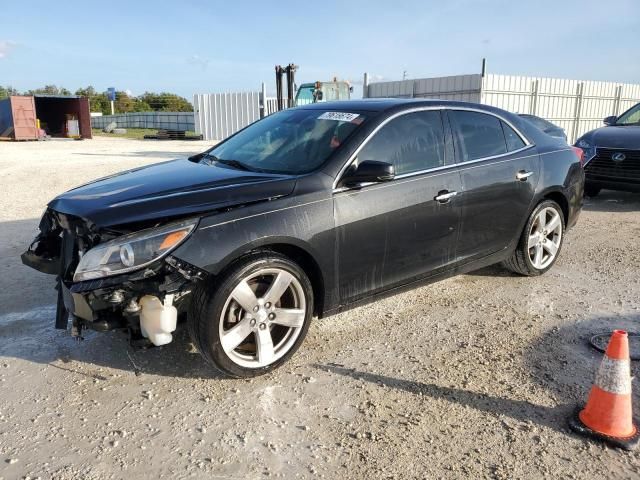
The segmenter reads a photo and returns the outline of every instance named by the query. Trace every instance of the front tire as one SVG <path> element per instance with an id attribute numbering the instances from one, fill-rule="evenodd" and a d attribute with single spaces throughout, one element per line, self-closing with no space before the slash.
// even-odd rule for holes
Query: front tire
<path id="1" fill-rule="evenodd" d="M 308 277 L 298 265 L 284 256 L 273 252 L 260 252 L 240 261 L 214 282 L 206 282 L 199 286 L 192 299 L 188 322 L 192 340 L 207 362 L 226 375 L 240 378 L 257 376 L 273 370 L 288 360 L 299 347 L 307 333 L 313 312 L 313 290 Z"/>
<path id="2" fill-rule="evenodd" d="M 516 249 L 511 257 L 504 262 L 505 267 L 514 272 L 526 276 L 535 276 L 543 274 L 554 265 L 560 253 L 564 236 L 565 222 L 562 210 L 556 202 L 549 200 L 542 202 L 534 209 L 529 218 L 522 233 Z"/>

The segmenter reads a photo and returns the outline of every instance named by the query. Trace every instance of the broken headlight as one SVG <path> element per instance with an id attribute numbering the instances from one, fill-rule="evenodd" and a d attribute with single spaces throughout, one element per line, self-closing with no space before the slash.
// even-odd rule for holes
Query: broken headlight
<path id="1" fill-rule="evenodd" d="M 142 268 L 166 255 L 184 241 L 197 225 L 197 220 L 193 219 L 175 223 L 122 236 L 110 241 L 100 244 L 86 252 L 81 258 L 73 278 L 75 282 L 105 277 L 125 273 Z"/>

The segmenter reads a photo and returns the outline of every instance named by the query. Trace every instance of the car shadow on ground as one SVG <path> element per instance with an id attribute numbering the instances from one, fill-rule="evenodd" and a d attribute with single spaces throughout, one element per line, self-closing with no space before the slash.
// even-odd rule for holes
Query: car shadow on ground
<path id="1" fill-rule="evenodd" d="M 583 207 L 585 211 L 606 212 L 631 212 L 640 211 L 640 193 L 633 193 L 609 190 L 602 190 L 598 196 L 594 197 L 585 197 Z"/>
<path id="2" fill-rule="evenodd" d="M 562 325 L 548 330 L 525 348 L 522 358 L 523 364 L 534 382 L 542 386 L 559 402 L 571 401 L 577 404 L 584 402 L 595 377 L 596 373 L 604 354 L 592 347 L 589 342 L 593 335 L 605 333 L 610 333 L 617 329 L 622 329 L 631 332 L 640 332 L 640 313 L 623 315 L 598 316 L 576 321 L 567 321 Z M 640 361 L 631 361 L 631 376 L 640 374 Z M 640 407 L 640 389 L 634 388 L 635 407 Z M 635 351 L 640 348 L 635 337 L 630 342 L 630 347 Z"/>
<path id="3" fill-rule="evenodd" d="M 322 365 L 316 364 L 315 367 L 331 373 L 366 381 L 392 389 L 401 390 L 414 394 L 455 403 L 497 416 L 503 415 L 521 422 L 532 422 L 538 425 L 561 431 L 563 424 L 556 419 L 568 416 L 572 410 L 572 407 L 563 406 L 549 407 L 533 404 L 527 401 L 511 399 L 467 390 L 396 378 L 330 364 Z"/>
<path id="4" fill-rule="evenodd" d="M 171 343 L 161 347 L 148 346 L 144 347 L 131 345 L 126 331 L 115 331 L 103 333 L 86 330 L 82 332 L 82 340 L 72 337 L 69 330 L 54 330 L 55 305 L 48 305 L 23 312 L 0 315 L 0 337 L 5 341 L 0 344 L 0 356 L 17 358 L 28 361 L 47 365 L 76 374 L 100 379 L 110 373 L 105 368 L 123 371 L 135 375 L 154 375 L 172 377 L 218 379 L 225 378 L 212 367 L 207 364 L 191 343 L 185 324 L 180 324 Z"/>
<path id="5" fill-rule="evenodd" d="M 577 407 L 584 404 L 603 355 L 587 343 L 592 335 L 620 328 L 636 331 L 640 330 L 640 315 L 625 317 L 595 318 L 584 321 L 573 322 L 559 328 L 554 328 L 545 333 L 524 349 L 522 362 L 529 373 L 537 391 L 542 389 L 547 402 L 556 406 L 549 406 L 522 399 L 499 396 L 457 388 L 395 377 L 365 371 L 338 364 L 314 364 L 314 367 L 329 373 L 348 377 L 393 389 L 462 405 L 496 417 L 505 416 L 523 423 L 530 422 L 565 434 L 569 432 L 567 421 Z M 640 373 L 640 362 L 632 362 L 632 376 Z M 640 393 L 635 388 L 634 403 L 637 412 L 640 401 Z M 514 378 L 514 392 L 524 386 Z M 496 364 L 494 368 L 499 369 L 500 365 Z"/>
<path id="6" fill-rule="evenodd" d="M 497 264 L 491 265 L 475 271 L 468 272 L 464 275 L 486 277 L 519 277 L 520 275 L 510 271 L 499 263 Z"/>

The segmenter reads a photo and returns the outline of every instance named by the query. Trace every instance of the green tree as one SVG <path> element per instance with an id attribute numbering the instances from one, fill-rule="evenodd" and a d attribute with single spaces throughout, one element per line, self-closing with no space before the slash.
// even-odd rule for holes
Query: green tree
<path id="1" fill-rule="evenodd" d="M 193 111 L 193 107 L 189 101 L 183 97 L 168 92 L 164 92 L 157 94 L 150 92 L 146 92 L 138 98 L 147 103 L 154 111 L 164 111 L 187 112 Z"/>
<path id="2" fill-rule="evenodd" d="M 114 105 L 116 113 L 141 112 L 161 111 L 188 112 L 193 111 L 193 106 L 187 99 L 176 94 L 165 92 L 158 93 L 148 92 L 136 97 L 130 96 L 125 91 L 117 91 Z M 104 115 L 111 115 L 111 107 L 106 92 L 99 92 L 91 85 L 84 88 L 80 88 L 75 91 L 75 95 L 89 98 L 91 112 L 100 112 Z M 27 91 L 24 95 L 72 95 L 68 89 L 54 85 L 47 85 L 43 87 Z M 14 87 L 0 87 L 0 98 L 20 94 Z"/>
<path id="3" fill-rule="evenodd" d="M 62 96 L 71 95 L 70 91 L 63 87 L 58 87 L 55 85 L 45 85 L 44 87 L 33 90 L 30 90 L 25 94 L 30 95 L 39 95 L 37 94 L 46 95 L 58 95 Z"/>
<path id="4" fill-rule="evenodd" d="M 105 92 L 98 92 L 91 86 L 90 86 L 76 90 L 75 95 L 87 97 L 89 100 L 90 108 L 91 112 L 99 112 L 103 114 L 103 115 L 107 115 L 111 113 L 110 109 L 110 105 Z"/>
<path id="5" fill-rule="evenodd" d="M 19 93 L 16 89 L 10 86 L 0 86 L 0 99 L 6 98 L 13 95 L 18 95 Z"/>

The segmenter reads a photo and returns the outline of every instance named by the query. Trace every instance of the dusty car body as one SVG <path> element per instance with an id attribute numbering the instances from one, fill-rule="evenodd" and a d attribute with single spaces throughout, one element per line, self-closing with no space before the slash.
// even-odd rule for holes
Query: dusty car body
<path id="1" fill-rule="evenodd" d="M 124 327 L 165 344 L 171 337 L 154 336 L 153 327 L 167 335 L 175 326 L 175 315 L 186 311 L 193 341 L 211 364 L 233 376 L 250 376 L 273 369 L 292 355 L 304 336 L 310 318 L 330 315 L 402 290 L 503 261 L 513 270 L 528 275 L 544 273 L 555 261 L 565 230 L 576 223 L 582 204 L 584 173 L 577 152 L 512 114 L 492 107 L 456 102 L 384 99 L 317 104 L 284 111 L 265 120 L 261 120 L 201 155 L 148 166 L 100 179 L 65 193 L 50 202 L 40 224 L 40 233 L 22 257 L 24 264 L 57 276 L 59 294 L 56 327 L 66 328 L 70 318 L 76 331 L 82 327 L 103 330 Z M 267 147 L 250 147 L 253 129 L 263 128 L 271 151 L 276 131 L 290 119 L 290 144 L 299 146 L 288 172 L 263 169 L 214 155 L 234 148 L 249 159 L 263 154 Z M 322 161 L 310 168 L 298 167 L 302 155 L 314 156 L 308 146 L 323 149 Z M 503 133 L 504 148 L 482 144 L 492 133 L 492 125 Z M 144 327 L 145 306 L 154 303 L 151 326 Z M 424 156 L 436 159 L 436 163 L 420 166 Z M 308 135 L 295 144 L 294 136 L 301 132 Z M 319 123 L 326 138 L 314 133 Z M 424 137 L 423 126 L 436 129 Z M 314 126 L 299 131 L 307 121 Z"/>

